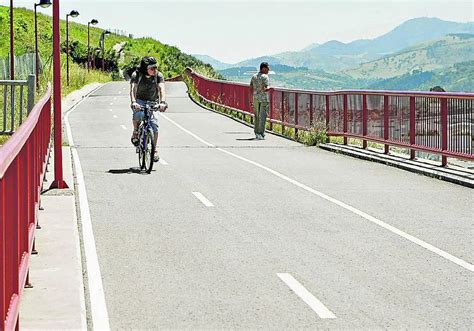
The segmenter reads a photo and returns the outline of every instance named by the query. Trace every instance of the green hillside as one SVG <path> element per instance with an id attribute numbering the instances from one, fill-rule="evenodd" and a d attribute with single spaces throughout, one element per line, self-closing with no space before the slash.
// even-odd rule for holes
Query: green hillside
<path id="1" fill-rule="evenodd" d="M 474 61 L 474 35 L 470 34 L 453 34 L 434 41 L 423 43 L 403 50 L 399 53 L 384 57 L 381 59 L 363 64 L 356 68 L 344 71 L 347 74 L 353 78 L 358 79 L 370 80 L 385 79 L 417 72 L 423 72 L 440 70 L 461 62 Z"/>
<path id="2" fill-rule="evenodd" d="M 151 38 L 131 39 L 127 37 L 112 34 L 105 37 L 105 57 L 109 73 L 103 73 L 98 70 L 93 70 L 88 75 L 84 67 L 87 57 L 87 25 L 78 24 L 70 20 L 69 27 L 69 36 L 71 51 L 71 56 L 76 63 L 71 63 L 71 79 L 75 89 L 91 81 L 106 81 L 118 77 L 118 69 L 127 65 L 134 64 L 143 56 L 148 55 L 155 56 L 159 63 L 159 68 L 163 73 L 165 77 L 171 77 L 181 73 L 188 66 L 197 71 L 212 77 L 219 77 L 212 67 L 193 57 L 181 52 L 178 48 L 161 43 Z M 20 56 L 26 53 L 33 53 L 35 44 L 34 33 L 34 12 L 28 9 L 14 8 L 15 56 Z M 45 65 L 45 76 L 49 78 L 51 73 L 52 43 L 52 17 L 38 13 L 39 49 L 42 60 Z M 9 7 L 0 6 L 0 58 L 7 59 L 9 51 Z M 104 30 L 91 26 L 90 33 L 92 50 L 99 61 L 102 55 L 99 49 L 99 39 Z M 65 69 L 65 50 L 66 28 L 65 21 L 61 20 L 62 65 Z M 124 43 L 124 56 L 120 57 L 112 49 L 116 44 Z M 64 90 L 69 92 L 70 88 Z"/>
<path id="3" fill-rule="evenodd" d="M 443 87 L 446 91 L 469 92 L 474 92 L 474 61 L 469 61 L 467 62 L 457 63 L 450 67 L 441 70 L 421 72 L 417 72 L 379 81 L 367 87 L 369 88 L 378 89 L 401 90 L 428 90 L 432 87 L 437 85 Z"/>
<path id="4" fill-rule="evenodd" d="M 348 88 L 360 88 L 362 83 L 346 75 L 331 73 L 320 70 L 309 69 L 304 67 L 297 68 L 289 66 L 276 64 L 278 65 L 271 65 L 270 80 L 271 86 L 290 88 L 320 90 L 334 90 Z M 219 71 L 225 78 L 232 81 L 236 81 L 248 83 L 252 74 L 258 71 L 256 67 L 237 67 Z"/>

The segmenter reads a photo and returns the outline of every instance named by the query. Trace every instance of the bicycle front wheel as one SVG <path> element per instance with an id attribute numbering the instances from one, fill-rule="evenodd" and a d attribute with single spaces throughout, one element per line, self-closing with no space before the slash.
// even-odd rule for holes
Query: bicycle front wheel
<path id="1" fill-rule="evenodd" d="M 153 157 L 154 159 L 155 146 L 156 148 L 154 141 L 154 134 L 153 130 L 149 129 L 146 133 L 146 142 L 143 155 L 142 163 L 144 166 L 146 172 L 149 173 L 152 171 L 154 162 Z"/>

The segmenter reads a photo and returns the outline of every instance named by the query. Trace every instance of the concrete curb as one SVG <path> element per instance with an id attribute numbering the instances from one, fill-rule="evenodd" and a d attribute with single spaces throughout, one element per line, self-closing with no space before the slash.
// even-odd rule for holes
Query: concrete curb
<path id="1" fill-rule="evenodd" d="M 352 146 L 340 145 L 328 143 L 319 145 L 319 147 L 325 150 L 366 160 L 379 163 L 398 168 L 419 174 L 449 182 L 471 188 L 474 188 L 474 172 L 459 167 L 451 166 L 445 168 L 438 165 L 425 162 L 411 160 L 398 156 L 381 154 L 381 153 Z"/>

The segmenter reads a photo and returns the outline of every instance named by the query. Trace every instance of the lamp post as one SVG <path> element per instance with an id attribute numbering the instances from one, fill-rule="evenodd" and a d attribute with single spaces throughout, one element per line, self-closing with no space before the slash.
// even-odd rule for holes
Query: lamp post
<path id="1" fill-rule="evenodd" d="M 13 18 L 13 0 L 10 0 L 10 79 L 14 81 L 14 37 Z"/>
<path id="2" fill-rule="evenodd" d="M 74 18 L 78 16 L 79 16 L 79 12 L 75 10 L 73 10 L 68 14 L 66 16 L 66 53 L 67 53 L 66 57 L 67 61 L 66 65 L 67 77 L 67 86 L 69 86 L 69 37 L 68 20 L 69 16 L 73 17 Z"/>
<path id="3" fill-rule="evenodd" d="M 102 57 L 102 71 L 105 71 L 105 46 L 104 48 L 105 41 L 105 37 L 106 35 L 110 35 L 112 33 L 108 30 L 104 30 L 106 31 L 103 31 L 100 38 L 100 42 Z"/>
<path id="4" fill-rule="evenodd" d="M 39 6 L 43 8 L 47 8 L 51 6 L 51 4 L 52 4 L 50 0 L 40 0 L 39 4 L 35 3 L 34 5 L 34 9 L 35 29 L 35 65 L 36 83 L 36 87 L 38 91 L 40 85 L 39 74 L 39 59 L 38 40 L 38 36 L 37 15 L 37 6 Z"/>
<path id="5" fill-rule="evenodd" d="M 88 71 L 90 71 L 90 65 L 91 67 L 90 60 L 90 26 L 91 24 L 94 25 L 98 24 L 98 21 L 96 19 L 92 19 L 89 23 L 88 21 L 88 38 L 87 55 L 87 63 Z"/>

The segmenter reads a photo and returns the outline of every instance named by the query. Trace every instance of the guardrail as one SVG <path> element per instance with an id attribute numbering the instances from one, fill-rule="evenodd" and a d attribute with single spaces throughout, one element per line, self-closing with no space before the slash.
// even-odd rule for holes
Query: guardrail
<path id="1" fill-rule="evenodd" d="M 24 286 L 28 284 L 29 266 L 29 258 L 33 248 L 35 232 L 38 216 L 40 193 L 50 148 L 51 126 L 51 87 L 48 87 L 46 94 L 34 107 L 27 119 L 4 145 L 0 147 L 0 223 L 2 235 L 0 239 L 1 269 L 0 290 L 0 314 L 3 320 L 2 329 L 8 330 L 18 329 L 19 302 Z"/>
<path id="2" fill-rule="evenodd" d="M 0 109 L 2 110 L 0 114 L 0 134 L 5 134 L 10 135 L 14 133 L 16 127 L 20 126 L 27 117 L 33 108 L 35 93 L 35 75 L 29 75 L 27 80 L 0 80 L 0 94 L 2 97 L 0 103 Z M 27 92 L 25 93 L 25 87 L 27 88 Z M 26 103 L 24 99 L 26 93 Z M 1 87 L 3 87 L 3 92 L 1 88 Z"/>
<path id="3" fill-rule="evenodd" d="M 327 92 L 278 88 L 271 88 L 269 92 L 270 96 L 270 113 L 268 119 L 270 126 L 277 124 L 282 125 L 282 133 L 285 127 L 294 128 L 295 138 L 298 134 L 298 130 L 310 130 L 318 121 L 325 124 L 327 136 L 342 136 L 345 145 L 350 137 L 363 140 L 363 148 L 367 148 L 367 142 L 370 141 L 384 145 L 384 153 L 388 154 L 390 145 L 410 149 L 410 158 L 415 158 L 415 151 L 419 151 L 441 155 L 443 167 L 447 164 L 447 157 L 474 160 L 474 93 L 415 92 L 399 91 L 354 90 Z M 192 78 L 197 92 L 204 101 L 252 116 L 253 112 L 250 101 L 250 90 L 247 84 L 210 79 L 194 72 L 189 68 L 185 71 Z"/>

